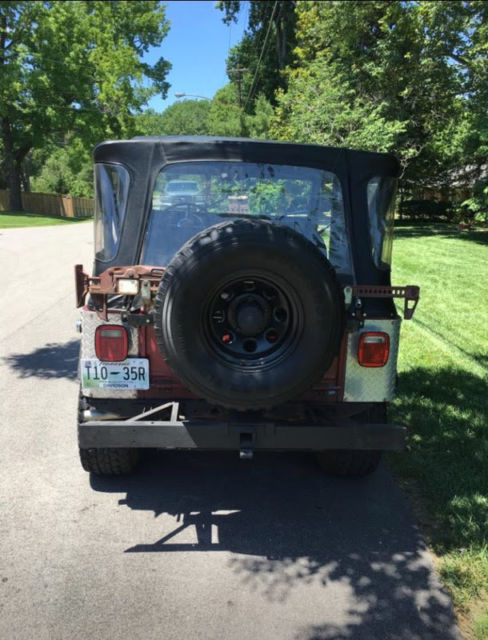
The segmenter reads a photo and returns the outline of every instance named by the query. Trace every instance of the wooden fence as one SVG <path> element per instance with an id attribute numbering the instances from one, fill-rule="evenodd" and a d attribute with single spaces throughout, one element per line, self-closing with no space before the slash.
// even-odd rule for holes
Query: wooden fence
<path id="1" fill-rule="evenodd" d="M 22 192 L 22 201 L 23 207 L 26 211 L 42 215 L 49 215 L 76 218 L 81 218 L 93 216 L 94 203 L 92 198 L 64 196 L 57 194 L 32 193 Z M 9 194 L 8 190 L 0 190 L 0 211 L 8 210 Z"/>

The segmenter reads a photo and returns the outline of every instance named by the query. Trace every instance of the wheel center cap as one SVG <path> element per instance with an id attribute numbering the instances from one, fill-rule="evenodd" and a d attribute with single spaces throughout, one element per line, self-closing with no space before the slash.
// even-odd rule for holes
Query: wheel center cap
<path id="1" fill-rule="evenodd" d="M 266 316 L 261 306 L 257 302 L 251 301 L 249 302 L 244 302 L 239 305 L 236 312 L 236 318 L 238 330 L 245 336 L 255 336 L 264 330 L 266 322 Z"/>

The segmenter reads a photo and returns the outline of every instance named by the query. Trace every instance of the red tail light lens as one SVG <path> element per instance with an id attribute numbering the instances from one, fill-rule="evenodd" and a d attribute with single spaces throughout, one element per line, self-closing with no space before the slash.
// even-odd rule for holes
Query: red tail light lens
<path id="1" fill-rule="evenodd" d="M 104 325 L 97 327 L 95 334 L 95 351 L 99 360 L 112 362 L 125 360 L 128 353 L 128 338 L 126 329 L 118 325 Z"/>
<path id="2" fill-rule="evenodd" d="M 382 367 L 387 363 L 389 354 L 389 334 L 382 332 L 365 332 L 360 335 L 358 350 L 358 361 L 361 366 L 368 367 Z"/>

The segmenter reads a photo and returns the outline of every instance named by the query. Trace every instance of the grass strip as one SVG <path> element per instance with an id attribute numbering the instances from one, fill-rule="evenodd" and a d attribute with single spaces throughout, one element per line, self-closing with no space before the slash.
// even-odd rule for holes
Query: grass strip
<path id="1" fill-rule="evenodd" d="M 398 370 L 399 377 L 396 397 L 392 407 L 393 419 L 409 427 L 407 452 L 391 456 L 392 464 L 408 494 L 437 559 L 438 570 L 452 594 L 462 631 L 467 638 L 486 640 L 488 636 L 488 372 L 488 277 L 488 229 L 460 233 L 446 225 L 433 228 L 401 227 L 397 230 L 394 245 L 394 267 L 392 276 L 394 284 L 417 284 L 421 286 L 420 302 L 413 320 L 403 324 Z"/>
<path id="2" fill-rule="evenodd" d="M 0 228 L 6 228 L 29 227 L 37 226 L 58 225 L 83 222 L 88 220 L 92 220 L 92 218 L 69 218 L 58 216 L 50 216 L 37 214 L 29 212 L 11 211 L 0 212 Z"/>

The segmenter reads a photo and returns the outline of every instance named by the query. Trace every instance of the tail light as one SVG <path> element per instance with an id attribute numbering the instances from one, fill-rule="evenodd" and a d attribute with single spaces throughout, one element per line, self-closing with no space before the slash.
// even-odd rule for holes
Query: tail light
<path id="1" fill-rule="evenodd" d="M 358 361 L 361 366 L 368 367 L 383 367 L 387 362 L 389 354 L 389 334 L 382 332 L 365 332 L 360 335 L 358 350 Z"/>
<path id="2" fill-rule="evenodd" d="M 118 325 L 100 325 L 95 332 L 95 351 L 99 360 L 112 362 L 125 360 L 128 353 L 128 338 L 126 329 Z"/>

